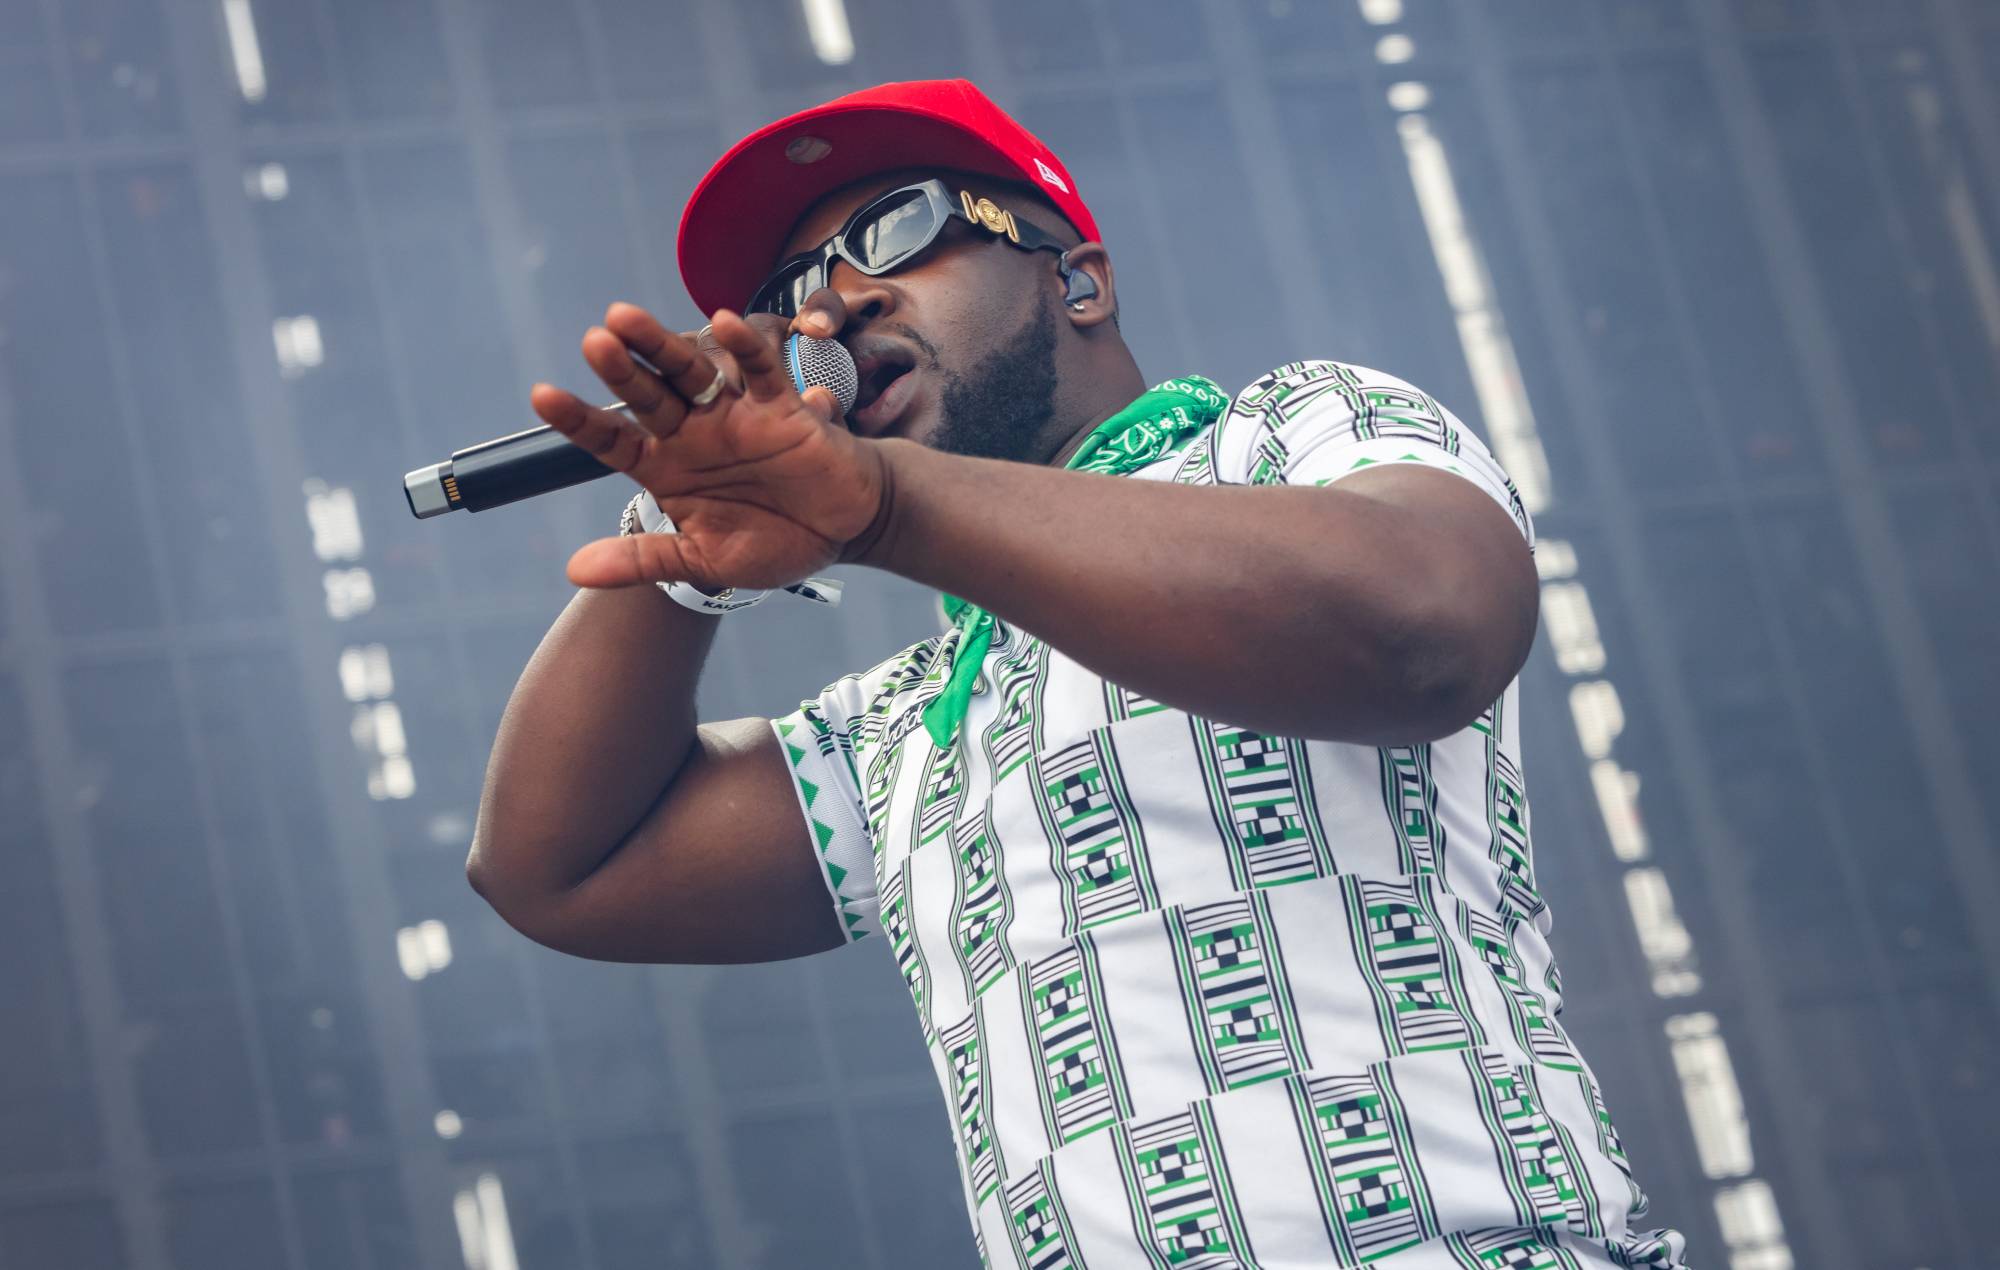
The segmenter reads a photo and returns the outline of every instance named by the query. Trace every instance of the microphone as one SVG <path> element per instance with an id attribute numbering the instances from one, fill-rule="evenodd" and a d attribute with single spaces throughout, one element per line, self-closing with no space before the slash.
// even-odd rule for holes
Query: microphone
<path id="1" fill-rule="evenodd" d="M 406 500 L 415 517 L 426 518 L 457 510 L 482 511 L 615 473 L 551 426 L 543 425 L 454 452 L 448 460 L 408 472 L 404 478 Z M 815 384 L 833 390 L 844 412 L 851 409 L 858 395 L 858 371 L 850 353 L 839 342 L 793 333 L 784 344 L 785 365 L 799 392 Z M 632 356 L 649 370 L 660 373 L 636 353 Z M 623 402 L 612 402 L 605 409 L 623 409 Z"/>

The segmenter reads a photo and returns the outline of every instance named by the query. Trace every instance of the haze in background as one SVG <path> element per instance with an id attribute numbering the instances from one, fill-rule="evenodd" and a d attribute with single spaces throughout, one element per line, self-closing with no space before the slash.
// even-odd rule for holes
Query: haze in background
<path id="1" fill-rule="evenodd" d="M 608 480 L 485 514 L 416 522 L 399 493 L 402 472 L 533 422 L 525 392 L 536 378 L 591 392 L 577 339 L 619 297 L 696 326 L 671 260 L 684 195 L 727 143 L 784 112 L 882 80 L 966 74 L 1065 156 L 1118 264 L 1123 328 L 1150 379 L 1199 371 L 1234 389 L 1283 360 L 1333 356 L 1418 383 L 1486 437 L 1536 513 L 1546 605 L 1521 696 L 1534 843 L 1575 1034 L 1600 1078 L 1658 1223 L 1683 1228 L 1700 1263 L 1743 1270 L 1985 1264 L 1988 1199 L 2000 1189 L 1999 669 L 2000 393 L 2000 8 L 1967 0 L 1546 0 L 1512 6 L 1442 0 L 194 0 L 35 0 L 0 8 L 0 1034 L 0 1270 L 623 1270 L 628 1267 L 975 1267 L 945 1116 L 899 976 L 881 947 L 741 969 L 617 967 L 547 953 L 502 925 L 461 876 L 485 759 L 513 681 L 569 594 L 563 560 L 614 525 L 630 486 Z M 705 682 L 704 717 L 772 714 L 938 628 L 933 596 L 880 574 L 853 572 L 840 610 L 776 602 L 728 619 Z"/>

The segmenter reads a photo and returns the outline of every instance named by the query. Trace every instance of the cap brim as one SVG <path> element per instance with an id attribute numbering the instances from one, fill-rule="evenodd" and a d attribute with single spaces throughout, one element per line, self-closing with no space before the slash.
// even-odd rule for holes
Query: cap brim
<path id="1" fill-rule="evenodd" d="M 771 268 L 800 216 L 825 194 L 874 173 L 909 167 L 937 166 L 969 170 L 1011 180 L 1025 179 L 1017 163 L 956 120 L 913 107 L 829 104 L 773 123 L 744 139 L 716 162 L 693 192 L 682 217 L 677 244 L 678 264 L 690 296 L 705 315 L 724 307 L 741 310 Z M 821 158 L 798 163 L 786 153 L 799 137 L 815 137 L 827 147 Z"/>

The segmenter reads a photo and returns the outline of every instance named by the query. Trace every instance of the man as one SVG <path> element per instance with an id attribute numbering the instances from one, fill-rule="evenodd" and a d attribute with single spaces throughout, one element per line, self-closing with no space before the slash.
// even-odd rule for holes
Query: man
<path id="1" fill-rule="evenodd" d="M 1681 1237 L 1626 1226 L 1644 1207 L 1593 1078 L 1555 1020 L 1560 994 L 1530 860 L 1514 684 L 1536 623 L 1531 523 L 1504 472 L 1452 415 L 1402 380 L 1329 361 L 1286 364 L 1230 398 L 1195 375 L 1148 387 L 1118 332 L 1112 261 L 1066 167 L 967 82 L 887 84 L 778 121 L 724 154 L 690 198 L 679 240 L 682 275 L 712 326 L 684 335 L 621 303 L 583 338 L 585 357 L 631 418 L 537 384 L 539 416 L 643 487 L 634 508 L 649 528 L 585 545 L 567 567 L 583 591 L 541 644 L 510 701 L 493 754 L 468 874 L 515 927 L 555 949 L 619 961 L 712 962 L 788 958 L 856 941 L 887 946 L 908 985 L 949 1107 L 974 1238 L 991 1266 L 1678 1266 Z M 883 568 L 946 592 L 952 627 L 833 685 L 786 717 L 695 724 L 695 683 L 730 588 L 782 587 L 836 560 Z M 861 396 L 844 418 L 828 390 L 793 391 L 778 344 L 791 331 L 842 340 L 857 357 Z"/>

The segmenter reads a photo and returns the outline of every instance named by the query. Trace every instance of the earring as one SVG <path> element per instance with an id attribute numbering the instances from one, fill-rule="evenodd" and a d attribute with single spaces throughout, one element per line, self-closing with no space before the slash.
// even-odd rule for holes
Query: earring
<path id="1" fill-rule="evenodd" d="M 1080 312 L 1086 308 L 1084 301 L 1076 301 L 1066 305 L 1069 309 Z"/>

